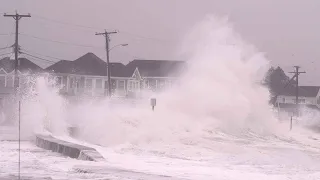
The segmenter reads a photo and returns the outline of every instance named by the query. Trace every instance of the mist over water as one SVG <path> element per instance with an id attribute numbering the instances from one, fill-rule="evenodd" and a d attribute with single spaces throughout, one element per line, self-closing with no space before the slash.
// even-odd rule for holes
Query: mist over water
<path id="1" fill-rule="evenodd" d="M 49 80 L 47 75 L 41 75 L 34 77 L 28 77 L 28 86 L 23 87 L 25 92 L 21 92 L 21 119 L 22 135 L 25 138 L 29 138 L 33 136 L 37 132 L 51 132 L 58 135 L 67 135 L 67 127 L 66 120 L 65 116 L 67 112 L 67 101 L 62 97 L 58 93 L 59 89 L 53 87 L 53 80 Z"/>
<path id="2" fill-rule="evenodd" d="M 78 102 L 69 102 L 58 94 L 58 90 L 51 87 L 43 76 L 36 79 L 36 89 L 27 93 L 22 105 L 22 117 L 24 133 L 29 135 L 36 131 L 45 130 L 57 135 L 66 135 L 68 124 L 74 124 L 80 129 L 78 138 L 88 142 L 108 147 L 125 147 L 130 148 L 151 147 L 165 151 L 181 147 L 180 145 L 198 147 L 205 147 L 210 138 L 220 134 L 239 137 L 248 136 L 266 136 L 271 135 L 278 130 L 279 126 L 268 103 L 269 93 L 267 89 L 260 84 L 269 66 L 269 61 L 253 46 L 242 39 L 233 29 L 227 19 L 208 16 L 202 21 L 198 23 L 186 34 L 181 46 L 181 53 L 187 56 L 187 68 L 181 76 L 179 84 L 157 94 L 145 93 L 144 98 L 133 103 L 132 101 L 103 99 L 99 100 L 86 100 Z M 157 98 L 157 105 L 154 112 L 150 109 L 149 100 L 151 96 Z"/>

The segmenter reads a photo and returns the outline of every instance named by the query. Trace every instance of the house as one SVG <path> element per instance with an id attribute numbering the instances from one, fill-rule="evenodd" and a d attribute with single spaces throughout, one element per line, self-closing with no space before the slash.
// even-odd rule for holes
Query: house
<path id="1" fill-rule="evenodd" d="M 137 59 L 130 62 L 126 65 L 114 62 L 110 63 L 110 68 L 111 90 L 113 95 L 118 96 L 126 96 L 133 97 L 137 96 L 142 89 L 150 89 L 154 91 L 158 91 L 166 87 L 170 87 L 174 83 L 178 82 L 179 75 L 185 67 L 185 63 L 182 61 L 147 60 L 137 60 Z M 62 60 L 46 68 L 46 71 L 53 75 L 61 89 L 61 93 L 69 95 L 105 96 L 108 92 L 107 63 L 92 53 L 88 53 L 73 61 Z"/>
<path id="2" fill-rule="evenodd" d="M 129 73 L 129 74 L 133 74 L 136 79 L 140 81 L 140 88 L 143 89 L 149 89 L 153 91 L 160 91 L 165 88 L 169 87 L 178 82 L 179 78 L 179 76 L 186 67 L 186 63 L 183 61 L 179 61 L 157 60 L 143 60 L 135 59 L 127 64 L 126 66 Z"/>
<path id="3" fill-rule="evenodd" d="M 298 91 L 299 99 L 298 97 L 298 102 L 299 104 L 318 105 L 320 108 L 320 102 L 319 95 L 320 86 L 299 86 Z M 281 95 L 279 95 L 277 99 L 277 103 L 291 104 L 295 104 L 296 102 L 296 88 L 292 86 L 290 87 L 285 89 Z"/>
<path id="4" fill-rule="evenodd" d="M 14 80 L 15 68 L 14 70 L 15 65 L 15 61 L 10 59 L 9 57 L 0 60 L 0 98 L 2 98 L 7 95 L 12 94 L 14 91 Z M 44 70 L 43 69 L 34 63 L 29 60 L 25 58 L 19 58 L 19 63 L 17 72 L 18 74 L 18 79 L 19 86 L 26 82 L 26 75 L 31 74 L 40 73 Z"/>
<path id="5" fill-rule="evenodd" d="M 311 109 L 315 109 L 319 110 L 320 108 L 320 86 L 299 86 L 298 91 L 298 102 L 299 106 L 303 106 L 307 107 Z M 296 111 L 297 108 L 296 103 L 296 88 L 293 86 L 288 86 L 277 98 L 276 102 L 277 106 L 281 109 L 292 113 Z"/>
<path id="6" fill-rule="evenodd" d="M 30 74 L 31 75 L 38 73 L 42 73 L 43 69 L 34 63 L 29 60 L 25 58 L 19 58 L 19 64 L 17 70 L 18 78 L 17 76 L 17 81 L 14 80 L 15 70 L 15 61 L 10 59 L 11 58 L 7 57 L 0 60 L 0 112 L 1 118 L 5 117 L 3 116 L 3 112 L 7 112 L 7 116 L 10 116 L 15 113 L 11 111 L 15 109 L 13 109 L 12 107 L 11 98 L 15 91 L 14 92 L 15 83 L 19 83 L 20 91 L 29 90 L 23 86 L 29 84 L 28 78 Z M 1 119 L 3 124 L 7 123 L 5 119 Z"/>
<path id="7" fill-rule="evenodd" d="M 53 75 L 56 79 L 58 85 L 61 85 L 61 92 L 70 95 L 78 95 L 101 96 L 106 96 L 108 87 L 107 70 L 107 63 L 92 53 L 88 53 L 73 61 L 65 61 L 67 60 L 60 61 L 46 68 L 47 71 Z M 121 63 L 110 63 L 111 82 L 112 88 L 112 93 L 117 96 L 127 96 L 127 91 L 128 81 L 135 82 L 135 78 L 126 71 L 126 66 Z"/>

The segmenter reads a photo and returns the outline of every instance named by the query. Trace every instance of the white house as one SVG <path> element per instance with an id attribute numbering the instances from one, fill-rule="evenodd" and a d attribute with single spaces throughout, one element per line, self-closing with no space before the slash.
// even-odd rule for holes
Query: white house
<path id="1" fill-rule="evenodd" d="M 298 102 L 299 104 L 316 105 L 319 107 L 320 107 L 320 100 L 319 98 L 320 94 L 319 89 L 320 91 L 320 86 L 299 86 L 298 91 L 298 97 L 299 95 Z M 292 88 L 286 88 L 284 92 L 280 95 L 277 98 L 277 103 L 288 104 L 296 104 L 296 92 L 295 87 L 290 87 Z"/>
<path id="2" fill-rule="evenodd" d="M 116 96 L 129 97 L 136 97 L 143 88 L 150 89 L 157 91 L 169 86 L 178 81 L 178 75 L 181 69 L 184 68 L 185 63 L 181 61 L 146 60 L 134 60 L 125 65 L 118 63 L 110 63 L 111 84 L 112 94 Z M 56 78 L 58 85 L 61 85 L 61 92 L 70 95 L 80 95 L 99 96 L 103 96 L 107 94 L 108 85 L 107 76 L 107 64 L 101 59 L 92 53 L 88 53 L 83 56 L 73 61 L 60 61 L 45 69 Z"/>
<path id="3" fill-rule="evenodd" d="M 12 94 L 14 91 L 14 63 L 15 65 L 14 60 L 12 60 L 8 57 L 0 60 L 0 98 L 2 98 L 5 96 Z M 31 75 L 36 73 L 40 73 L 44 70 L 43 69 L 34 63 L 29 60 L 25 58 L 19 58 L 19 64 L 17 72 L 18 76 L 17 81 L 16 83 L 20 83 L 18 84 L 21 85 L 25 82 L 25 78 L 23 78 L 28 76 L 26 75 Z"/>
<path id="4" fill-rule="evenodd" d="M 156 60 L 139 60 L 135 59 L 126 65 L 128 73 L 129 72 L 138 71 L 140 76 L 141 84 L 141 89 L 149 89 L 153 91 L 160 91 L 163 89 L 179 82 L 179 77 L 182 72 L 186 68 L 186 64 L 184 61 Z"/>
<path id="5" fill-rule="evenodd" d="M 320 91 L 319 93 L 320 87 L 318 86 L 299 86 L 298 93 L 298 106 L 297 108 L 296 101 L 296 88 L 292 86 L 287 88 L 277 97 L 276 105 L 279 110 L 282 111 L 289 113 L 291 115 L 296 114 L 298 109 L 298 113 L 301 115 L 301 110 L 302 107 L 306 107 L 309 109 L 320 110 Z"/>
<path id="6" fill-rule="evenodd" d="M 7 116 L 12 110 L 11 104 L 12 105 L 11 101 L 15 91 L 14 92 L 15 83 L 18 83 L 19 88 L 21 86 L 20 91 L 24 91 L 27 88 L 23 85 L 28 85 L 27 77 L 28 78 L 30 74 L 31 75 L 38 73 L 40 73 L 44 70 L 37 65 L 29 60 L 25 58 L 19 58 L 19 65 L 17 69 L 17 73 L 18 77 L 14 82 L 14 77 L 15 73 L 14 69 L 15 65 L 15 61 L 10 59 L 11 58 L 7 57 L 0 60 L 0 109 L 1 113 L 3 112 L 7 112 Z M 1 123 L 5 123 L 7 122 L 3 122 Z"/>
<path id="7" fill-rule="evenodd" d="M 61 85 L 61 93 L 69 95 L 79 95 L 100 96 L 104 96 L 108 93 L 107 64 L 101 59 L 92 53 L 88 53 L 73 61 L 60 61 L 46 68 L 47 72 L 48 72 L 56 78 L 58 85 Z M 139 72 L 135 71 L 130 74 L 126 71 L 126 66 L 121 63 L 110 63 L 111 85 L 112 94 L 116 96 L 127 96 L 130 91 L 136 92 L 141 89 L 135 87 L 140 86 Z"/>

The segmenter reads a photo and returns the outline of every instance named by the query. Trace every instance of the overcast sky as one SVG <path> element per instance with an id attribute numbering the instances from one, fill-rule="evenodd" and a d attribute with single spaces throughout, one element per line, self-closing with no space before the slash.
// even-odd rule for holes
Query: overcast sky
<path id="1" fill-rule="evenodd" d="M 192 25 L 201 20 L 208 14 L 223 16 L 228 16 L 237 31 L 247 40 L 252 43 L 270 59 L 273 65 L 279 65 L 287 71 L 293 70 L 292 65 L 299 65 L 308 73 L 301 75 L 302 83 L 320 85 L 319 75 L 320 53 L 318 49 L 320 45 L 320 10 L 320 0 L 315 0 L 0 0 L 0 13 L 12 13 L 16 10 L 20 13 L 30 13 L 32 17 L 22 19 L 20 25 L 20 44 L 25 51 L 51 61 L 59 60 L 43 56 L 51 56 L 61 59 L 73 60 L 88 52 L 92 52 L 105 60 L 104 40 L 102 36 L 94 36 L 95 32 L 106 30 L 116 30 L 120 32 L 111 36 L 111 46 L 123 43 L 129 43 L 128 47 L 116 47 L 111 52 L 111 61 L 118 61 L 127 62 L 134 59 L 178 59 L 177 52 L 179 39 Z M 14 36 L 6 35 L 14 32 L 14 19 L 0 17 L 0 48 L 14 43 Z M 44 66 L 51 64 L 42 60 L 31 59 Z M 9 51 L 0 50 L 0 55 Z"/>

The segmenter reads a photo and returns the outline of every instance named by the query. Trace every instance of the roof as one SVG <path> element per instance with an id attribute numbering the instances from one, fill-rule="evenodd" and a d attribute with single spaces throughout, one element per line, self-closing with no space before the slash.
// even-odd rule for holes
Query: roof
<path id="1" fill-rule="evenodd" d="M 299 95 L 299 96 L 306 97 L 316 97 L 320 89 L 320 86 L 299 86 L 299 93 L 298 91 Z M 296 94 L 296 88 L 293 86 L 288 86 L 288 87 L 284 89 L 284 90 L 281 94 L 281 95 L 290 96 L 295 96 Z"/>
<path id="2" fill-rule="evenodd" d="M 187 64 L 183 61 L 176 61 L 154 60 L 134 60 L 125 65 L 121 63 L 115 62 L 110 63 L 111 75 L 113 77 L 132 77 L 136 68 L 138 68 L 141 76 L 146 77 L 174 77 L 178 75 L 185 66 Z M 53 71 L 56 73 L 64 73 L 84 75 L 101 76 L 107 76 L 107 63 L 92 53 L 88 53 L 73 61 L 69 61 L 63 60 L 56 63 L 45 69 L 49 71 Z"/>
<path id="3" fill-rule="evenodd" d="M 307 93 L 303 96 L 308 97 L 316 97 L 318 94 L 320 87 L 320 86 L 299 86 L 299 88 L 303 91 L 301 92 L 305 91 Z"/>
<path id="4" fill-rule="evenodd" d="M 18 70 L 21 72 L 39 72 L 43 71 L 43 69 L 34 63 L 29 60 L 25 58 L 19 58 L 20 64 L 18 67 Z M 0 68 L 2 68 L 8 73 L 14 71 L 15 63 L 15 61 L 10 59 L 11 58 L 7 57 L 0 60 Z"/>
<path id="5" fill-rule="evenodd" d="M 110 66 L 111 76 L 114 77 L 130 77 L 134 74 L 133 73 L 129 74 L 131 73 L 128 73 L 126 66 L 124 64 L 117 62 L 113 62 L 109 64 L 111 65 Z"/>
<path id="6" fill-rule="evenodd" d="M 69 61 L 63 60 L 56 63 L 46 68 L 46 70 L 51 71 L 53 71 L 57 73 L 66 73 L 83 75 L 102 76 L 107 76 L 107 63 L 92 53 L 88 53 L 73 61 Z M 127 77 L 127 74 L 125 70 L 125 66 L 121 63 L 110 63 L 111 72 L 111 76 L 116 77 Z"/>
<path id="7" fill-rule="evenodd" d="M 186 63 L 183 61 L 179 61 L 159 60 L 141 60 L 135 59 L 127 64 L 126 66 L 129 74 L 133 74 L 135 69 L 138 68 L 139 72 L 142 77 L 173 77 L 178 76 L 181 72 L 186 66 Z"/>
<path id="8" fill-rule="evenodd" d="M 107 76 L 107 64 L 102 60 L 98 57 L 92 53 L 88 53 L 84 55 L 73 61 L 70 61 L 62 60 L 46 68 L 46 70 L 50 71 L 54 71 L 56 73 L 66 73 L 75 74 L 86 75 L 103 76 Z"/>

